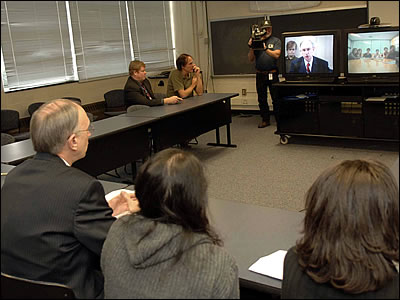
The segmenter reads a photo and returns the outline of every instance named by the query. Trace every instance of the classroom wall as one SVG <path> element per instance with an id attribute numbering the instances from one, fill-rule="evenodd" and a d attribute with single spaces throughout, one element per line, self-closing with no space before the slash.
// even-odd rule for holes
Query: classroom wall
<path id="1" fill-rule="evenodd" d="M 210 78 L 211 70 L 208 32 L 207 27 L 208 21 L 229 18 L 236 18 L 265 15 L 265 12 L 250 12 L 250 1 L 236 1 L 230 5 L 225 1 L 174 1 L 173 8 L 175 17 L 174 22 L 175 45 L 177 55 L 185 52 L 193 55 L 195 62 L 202 69 L 205 86 L 209 92 L 236 92 L 241 95 L 232 99 L 232 109 L 258 109 L 257 97 L 254 76 L 240 77 L 228 77 Z M 1 109 L 6 108 L 18 110 L 21 118 L 28 116 L 27 108 L 30 103 L 49 100 L 65 96 L 81 97 L 83 105 L 102 101 L 104 93 L 112 89 L 123 88 L 128 74 L 122 76 L 98 80 L 75 83 L 70 83 L 15 92 L 7 93 L 1 87 Z M 368 2 L 369 16 L 379 16 L 382 22 L 399 26 L 399 3 L 395 1 L 320 1 L 319 5 L 311 9 L 301 9 L 290 11 L 275 12 L 272 14 L 283 14 L 330 10 L 340 8 L 347 9 L 361 7 L 365 7 Z M 158 87 L 159 80 L 151 80 L 155 92 L 162 92 L 166 87 Z M 241 96 L 242 88 L 247 90 L 247 96 Z"/>

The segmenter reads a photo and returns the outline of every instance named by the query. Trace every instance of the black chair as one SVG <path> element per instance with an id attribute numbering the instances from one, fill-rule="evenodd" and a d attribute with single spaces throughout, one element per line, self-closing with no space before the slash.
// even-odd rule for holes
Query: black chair
<path id="1" fill-rule="evenodd" d="M 124 90 L 122 89 L 116 89 L 107 92 L 104 94 L 105 104 L 105 109 L 104 114 L 110 116 L 114 116 L 126 113 L 125 99 Z"/>
<path id="2" fill-rule="evenodd" d="M 75 97 L 71 97 L 67 96 L 69 97 L 64 97 L 61 99 L 65 99 L 73 101 L 80 105 L 82 105 L 82 102 L 80 98 Z M 95 121 L 98 118 L 92 114 L 93 113 L 87 112 L 86 112 L 88 117 L 91 122 Z"/>
<path id="3" fill-rule="evenodd" d="M 67 96 L 69 97 L 63 97 L 62 99 L 72 100 L 73 101 L 80 105 L 81 105 L 82 102 L 80 98 L 75 97 L 71 97 Z"/>
<path id="4" fill-rule="evenodd" d="M 31 117 L 35 111 L 43 104 L 46 102 L 34 102 L 36 103 L 31 103 L 28 107 L 28 112 Z"/>
<path id="5" fill-rule="evenodd" d="M 151 107 L 146 105 L 141 105 L 139 104 L 137 105 L 132 105 L 127 108 L 127 112 L 130 112 L 139 110 L 149 108 Z"/>
<path id="6" fill-rule="evenodd" d="M 62 284 L 53 283 L 49 282 L 37 281 L 12 276 L 1 272 L 1 298 L 4 299 L 75 299 L 75 296 L 72 290 L 68 287 Z"/>
<path id="7" fill-rule="evenodd" d="M 3 133 L 7 133 L 13 136 L 17 142 L 23 140 L 31 138 L 29 132 L 20 133 L 20 127 L 19 112 L 15 110 L 7 109 L 2 109 L 1 112 L 1 132 Z"/>
<path id="8" fill-rule="evenodd" d="M 1 146 L 9 144 L 15 142 L 15 138 L 11 135 L 6 133 L 1 133 Z"/>

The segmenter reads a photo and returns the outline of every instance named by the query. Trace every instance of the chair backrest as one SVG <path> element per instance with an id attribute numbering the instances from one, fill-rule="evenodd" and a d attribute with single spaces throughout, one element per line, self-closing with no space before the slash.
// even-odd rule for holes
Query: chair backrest
<path id="1" fill-rule="evenodd" d="M 6 133 L 1 133 L 1 146 L 9 144 L 15 142 L 15 138 L 11 135 Z"/>
<path id="2" fill-rule="evenodd" d="M 82 104 L 82 102 L 80 98 L 74 97 L 64 97 L 61 99 L 65 99 L 73 101 L 80 105 Z"/>
<path id="3" fill-rule="evenodd" d="M 129 112 L 143 109 L 150 108 L 150 106 L 144 105 L 132 105 L 127 108 L 127 112 Z"/>
<path id="4" fill-rule="evenodd" d="M 117 90 L 112 90 L 105 93 L 104 96 L 105 101 L 106 109 L 107 110 L 111 108 L 121 108 L 126 109 L 125 104 L 125 94 L 123 89 L 115 89 Z"/>
<path id="5" fill-rule="evenodd" d="M 6 109 L 2 109 L 1 112 L 1 132 L 7 132 L 14 129 L 20 129 L 19 122 L 19 112 L 15 110 Z"/>
<path id="6" fill-rule="evenodd" d="M 4 299 L 75 299 L 75 296 L 72 290 L 68 287 L 62 284 L 30 280 L 13 276 L 1 272 L 1 298 Z"/>
<path id="7" fill-rule="evenodd" d="M 46 102 L 37 102 L 30 104 L 28 107 L 28 112 L 31 117 L 35 111 L 43 104 Z"/>

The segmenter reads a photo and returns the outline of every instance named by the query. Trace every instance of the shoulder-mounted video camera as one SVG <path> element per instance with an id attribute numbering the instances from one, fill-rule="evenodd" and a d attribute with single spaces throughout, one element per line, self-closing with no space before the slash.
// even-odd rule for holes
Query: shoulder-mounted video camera
<path id="1" fill-rule="evenodd" d="M 262 39 L 267 33 L 267 28 L 272 26 L 271 22 L 266 18 L 268 17 L 264 17 L 264 21 L 262 25 L 260 27 L 257 23 L 251 26 L 251 31 L 252 43 L 251 48 L 255 50 L 264 50 L 263 40 Z"/>

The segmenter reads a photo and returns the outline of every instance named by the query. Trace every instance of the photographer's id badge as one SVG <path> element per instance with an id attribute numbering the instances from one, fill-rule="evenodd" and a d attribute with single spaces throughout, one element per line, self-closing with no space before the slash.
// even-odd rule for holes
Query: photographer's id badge
<path id="1" fill-rule="evenodd" d="M 271 73 L 268 74 L 268 79 L 271 80 L 273 79 L 273 74 Z"/>

